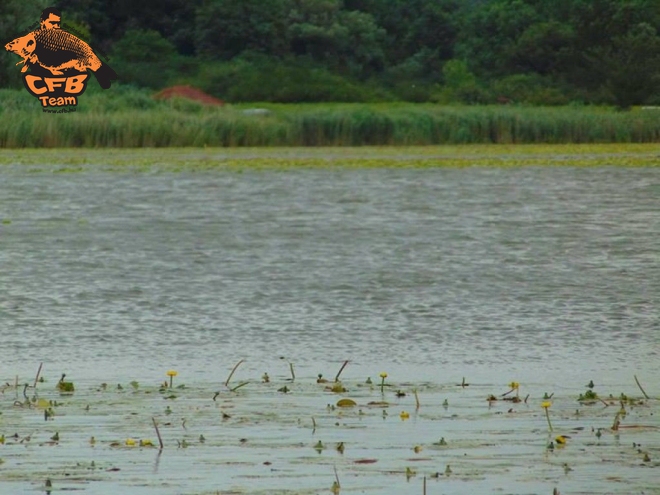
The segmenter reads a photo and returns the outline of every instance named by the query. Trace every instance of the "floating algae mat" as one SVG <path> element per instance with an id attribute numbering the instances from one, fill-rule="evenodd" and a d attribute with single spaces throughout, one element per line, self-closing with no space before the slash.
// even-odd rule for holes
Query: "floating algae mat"
<path id="1" fill-rule="evenodd" d="M 30 385 L 17 377 L 2 385 L 0 425 L 0 493 L 189 494 L 273 494 L 360 493 L 391 494 L 554 493 L 657 493 L 660 468 L 660 401 L 646 397 L 632 378 L 626 390 L 614 390 L 601 383 L 544 390 L 544 385 L 529 383 L 478 384 L 465 379 L 448 382 L 403 382 L 376 369 L 371 377 L 357 377 L 347 369 L 338 382 L 318 376 L 297 376 L 291 364 L 291 374 L 251 376 L 234 368 L 225 383 L 189 383 L 184 373 L 163 372 L 163 383 L 115 382 L 98 383 L 75 377 L 75 370 L 67 370 L 67 392 L 56 375 Z"/>
<path id="2" fill-rule="evenodd" d="M 136 172 L 183 171 L 226 169 L 279 169 L 333 167 L 356 168 L 425 168 L 446 167 L 455 168 L 479 166 L 485 167 L 558 166 L 587 167 L 604 166 L 641 167 L 660 165 L 656 144 L 559 144 L 555 145 L 491 145 L 401 146 L 258 148 L 194 148 L 36 149 L 4 150 L 0 155 L 0 165 L 28 166 L 30 172 L 48 172 L 71 173 L 95 170 Z"/>

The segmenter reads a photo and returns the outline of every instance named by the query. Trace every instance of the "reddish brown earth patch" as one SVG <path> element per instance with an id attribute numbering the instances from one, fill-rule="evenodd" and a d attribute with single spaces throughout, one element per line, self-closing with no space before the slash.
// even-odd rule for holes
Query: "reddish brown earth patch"
<path id="1" fill-rule="evenodd" d="M 224 105 L 224 101 L 207 94 L 199 89 L 186 85 L 178 85 L 164 89 L 153 95 L 153 99 L 169 99 L 177 97 L 184 98 L 199 102 L 203 104 L 210 105 L 220 106 Z"/>

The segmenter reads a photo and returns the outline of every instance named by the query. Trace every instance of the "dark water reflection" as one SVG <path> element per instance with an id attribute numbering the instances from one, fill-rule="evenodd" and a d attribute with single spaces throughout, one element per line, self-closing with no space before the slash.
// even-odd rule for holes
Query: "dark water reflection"
<path id="1" fill-rule="evenodd" d="M 0 332 L 4 352 L 2 374 L 33 373 L 41 360 L 54 369 L 84 370 L 86 374 L 151 375 L 173 366 L 206 375 L 213 367 L 223 378 L 230 364 L 245 356 L 257 371 L 285 355 L 311 371 L 349 358 L 373 371 L 385 367 L 419 375 L 419 369 L 454 376 L 469 375 L 494 380 L 522 373 L 539 378 L 626 374 L 657 371 L 660 345 L 659 303 L 660 293 L 660 178 L 656 169 L 579 168 L 533 168 L 512 169 L 362 170 L 320 170 L 134 174 L 87 172 L 67 175 L 29 174 L 13 168 L 0 173 L 0 217 L 11 222 L 0 225 Z"/>

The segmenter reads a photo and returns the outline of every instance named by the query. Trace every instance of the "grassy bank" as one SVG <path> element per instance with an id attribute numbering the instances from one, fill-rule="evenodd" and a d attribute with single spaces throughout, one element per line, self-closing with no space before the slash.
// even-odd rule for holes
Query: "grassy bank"
<path id="1" fill-rule="evenodd" d="M 118 87 L 106 92 L 90 91 L 81 97 L 78 112 L 65 114 L 43 114 L 37 100 L 23 91 L 0 90 L 0 147 L 9 148 L 35 147 L 83 147 L 324 146 L 470 144 L 574 143 L 652 143 L 660 141 L 660 110 L 637 110 L 622 112 L 600 107 L 450 106 L 427 104 L 275 104 L 227 106 L 219 108 L 207 108 L 188 101 L 156 102 L 147 92 Z M 268 110 L 265 114 L 248 114 L 243 111 L 254 106 Z"/>

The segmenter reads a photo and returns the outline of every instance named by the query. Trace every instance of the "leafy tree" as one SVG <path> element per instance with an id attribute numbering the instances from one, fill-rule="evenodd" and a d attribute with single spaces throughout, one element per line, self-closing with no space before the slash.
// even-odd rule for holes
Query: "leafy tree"
<path id="1" fill-rule="evenodd" d="M 119 76 L 120 81 L 155 88 L 160 88 L 164 86 L 174 78 L 176 74 L 177 53 L 173 44 L 161 36 L 156 30 L 128 30 L 122 38 L 114 45 L 112 55 L 112 66 Z"/>
<path id="2" fill-rule="evenodd" d="M 281 60 L 253 52 L 246 52 L 228 62 L 209 62 L 202 67 L 198 82 L 203 89 L 228 101 L 314 102 L 319 101 L 343 101 L 347 102 L 368 101 L 376 95 L 381 99 L 388 97 L 363 85 L 359 85 L 316 64 L 307 59 L 301 58 Z"/>
<path id="3" fill-rule="evenodd" d="M 285 56 L 289 50 L 287 33 L 289 12 L 293 9 L 293 0 L 210 0 L 197 10 L 196 23 L 196 46 L 198 53 L 206 57 L 223 60 L 229 60 L 245 51 L 252 51 L 275 56 Z"/>
<path id="4" fill-rule="evenodd" d="M 429 57 L 425 61 L 430 71 L 439 76 L 443 61 L 453 58 L 455 41 L 458 33 L 458 13 L 460 2 L 456 0 L 367 0 L 355 1 L 346 3 L 371 13 L 377 24 L 385 30 L 386 34 L 384 48 L 388 65 L 393 66 L 404 63 L 408 59 L 423 54 Z"/>
<path id="5" fill-rule="evenodd" d="M 195 13 L 197 8 L 202 5 L 202 0 L 89 0 L 59 0 L 58 5 L 65 18 L 70 16 L 87 24 L 91 29 L 93 44 L 109 52 L 113 43 L 121 38 L 128 29 L 156 30 L 176 46 L 179 53 L 189 55 L 194 54 L 195 42 Z"/>
<path id="6" fill-rule="evenodd" d="M 470 66 L 481 75 L 490 78 L 506 75 L 512 73 L 512 68 L 517 72 L 515 61 L 519 48 L 518 41 L 525 32 L 534 24 L 543 21 L 533 3 L 522 0 L 494 0 L 479 7 L 463 13 L 463 22 L 456 48 L 456 52 L 459 57 L 470 62 Z"/>
<path id="7" fill-rule="evenodd" d="M 531 25 L 521 33 L 512 45 L 508 60 L 505 61 L 507 69 L 512 72 L 532 72 L 542 75 L 556 75 L 560 76 L 563 71 L 574 62 L 572 47 L 575 39 L 575 33 L 571 27 L 554 20 L 546 22 L 538 22 Z"/>
<path id="8" fill-rule="evenodd" d="M 385 32 L 378 27 L 370 14 L 354 11 L 343 11 L 339 0 L 295 0 L 295 7 L 290 14 L 287 35 L 292 54 L 306 56 L 340 72 L 353 74 L 359 76 L 382 67 L 384 60 L 381 44 Z"/>
<path id="9" fill-rule="evenodd" d="M 567 21 L 575 32 L 574 55 L 574 63 L 564 71 L 566 79 L 576 86 L 591 90 L 598 90 L 608 78 L 604 71 L 617 69 L 614 60 L 625 52 L 632 53 L 640 50 L 632 47 L 635 43 L 629 35 L 636 26 L 645 23 L 657 30 L 660 26 L 660 9 L 656 0 L 571 0 L 567 15 Z M 631 77 L 638 77 L 638 74 L 630 73 Z M 612 86 L 611 80 L 607 85 Z"/>
<path id="10" fill-rule="evenodd" d="M 456 101 L 467 103 L 482 103 L 486 101 L 487 95 L 479 85 L 475 76 L 469 69 L 467 63 L 462 60 L 453 59 L 447 62 L 443 69 L 444 86 L 440 92 L 434 96 L 436 100 L 445 103 Z"/>
<path id="11" fill-rule="evenodd" d="M 651 96 L 660 94 L 660 38 L 656 29 L 648 23 L 642 22 L 633 27 L 626 33 L 613 38 L 610 45 L 592 49 L 590 55 L 593 67 L 598 68 L 598 72 L 605 82 L 605 88 L 612 93 L 615 103 L 622 108 L 627 108 L 633 105 L 646 103 Z"/>

